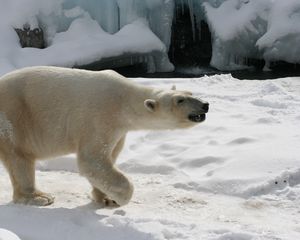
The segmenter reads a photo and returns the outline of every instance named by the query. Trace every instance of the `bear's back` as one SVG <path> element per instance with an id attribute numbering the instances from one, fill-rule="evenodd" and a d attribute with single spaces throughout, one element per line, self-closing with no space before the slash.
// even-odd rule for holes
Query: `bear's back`
<path id="1" fill-rule="evenodd" d="M 50 103 L 57 104 L 67 104 L 68 106 L 76 104 L 79 105 L 87 101 L 91 104 L 99 98 L 100 100 L 114 98 L 124 94 L 124 90 L 134 88 L 134 85 L 128 80 L 121 75 L 111 70 L 107 70 L 95 72 L 84 70 L 55 67 L 39 66 L 41 67 L 30 67 L 15 71 L 4 76 L 0 80 L 0 98 L 5 95 L 6 104 L 9 99 L 16 99 L 18 96 L 24 100 L 30 105 L 34 105 L 43 103 L 49 106 Z"/>

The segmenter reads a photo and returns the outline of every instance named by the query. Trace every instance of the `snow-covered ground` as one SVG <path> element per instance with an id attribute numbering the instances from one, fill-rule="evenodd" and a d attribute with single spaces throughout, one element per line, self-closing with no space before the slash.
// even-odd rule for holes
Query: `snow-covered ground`
<path id="1" fill-rule="evenodd" d="M 233 79 L 229 74 L 209 77 L 186 79 L 133 79 L 143 84 L 166 88 L 176 83 L 178 89 L 187 89 L 209 102 L 211 107 L 206 122 L 192 129 L 160 132 L 134 132 L 129 135 L 125 148 L 117 164 L 132 180 L 135 186 L 135 191 L 132 201 L 126 206 L 116 209 L 99 209 L 89 198 L 90 187 L 86 180 L 78 174 L 74 156 L 65 156 L 56 160 L 40 162 L 37 167 L 37 184 L 45 191 L 51 192 L 56 197 L 54 205 L 46 207 L 35 207 L 11 204 L 11 188 L 8 177 L 4 169 L 0 167 L 0 227 L 13 232 L 23 240 L 84 239 L 94 240 L 98 239 L 151 240 L 165 239 L 220 240 L 256 240 L 260 239 L 273 240 L 285 239 L 292 240 L 300 239 L 300 78 L 289 78 L 265 81 L 241 81 Z M 2 229 L 0 234 L 8 236 Z"/>

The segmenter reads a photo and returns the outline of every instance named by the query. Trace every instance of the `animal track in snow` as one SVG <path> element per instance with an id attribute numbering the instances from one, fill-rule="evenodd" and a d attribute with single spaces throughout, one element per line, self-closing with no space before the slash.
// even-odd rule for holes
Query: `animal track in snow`
<path id="1" fill-rule="evenodd" d="M 251 138 L 243 137 L 239 137 L 241 138 L 237 138 L 233 140 L 228 143 L 230 145 L 237 145 L 251 143 L 256 141 L 255 139 Z"/>
<path id="2" fill-rule="evenodd" d="M 151 174 L 159 174 L 166 175 L 170 174 L 175 170 L 174 167 L 167 165 L 150 165 L 140 164 L 136 162 L 133 164 L 132 160 L 127 162 L 122 163 L 119 165 L 120 169 L 124 170 L 127 172 L 132 173 Z"/>
<path id="3" fill-rule="evenodd" d="M 264 99 L 256 99 L 250 102 L 252 103 L 252 104 L 256 106 L 262 107 L 266 107 L 278 109 L 287 109 L 288 107 L 288 105 L 287 104 L 275 101 L 271 101 Z"/>
<path id="4" fill-rule="evenodd" d="M 220 164 L 224 162 L 225 160 L 225 158 L 219 157 L 210 156 L 206 156 L 206 157 L 192 159 L 181 163 L 179 166 L 181 167 L 192 168 L 199 168 L 209 164 L 214 164 L 212 163 Z"/>
<path id="5" fill-rule="evenodd" d="M 249 233 L 236 233 L 231 231 L 223 230 L 215 230 L 217 231 L 213 231 L 213 237 L 209 238 L 209 240 L 253 240 L 257 239 L 257 236 L 248 234 Z"/>
<path id="6" fill-rule="evenodd" d="M 181 146 L 177 144 L 176 145 L 172 144 L 164 143 L 165 144 L 161 144 L 157 149 L 160 155 L 166 157 L 173 156 L 178 154 L 188 149 L 189 148 L 185 146 Z"/>
<path id="7" fill-rule="evenodd" d="M 270 124 L 275 123 L 279 123 L 281 122 L 277 120 L 274 118 L 270 117 L 268 118 L 260 118 L 256 120 L 256 123 L 263 124 Z"/>
<path id="8" fill-rule="evenodd" d="M 239 119 L 246 119 L 247 117 L 243 114 L 233 114 L 229 116 L 232 118 Z"/>

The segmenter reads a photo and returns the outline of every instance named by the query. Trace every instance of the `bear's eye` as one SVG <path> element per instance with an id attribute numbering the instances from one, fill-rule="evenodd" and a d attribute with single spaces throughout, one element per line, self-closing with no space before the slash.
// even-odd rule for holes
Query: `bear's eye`
<path id="1" fill-rule="evenodd" d="M 180 104 L 184 102 L 185 100 L 182 98 L 181 98 L 177 100 L 177 104 Z"/>

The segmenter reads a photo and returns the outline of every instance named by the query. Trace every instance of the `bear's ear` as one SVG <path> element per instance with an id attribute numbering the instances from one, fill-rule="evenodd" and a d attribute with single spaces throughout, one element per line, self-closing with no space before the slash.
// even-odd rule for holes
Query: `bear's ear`
<path id="1" fill-rule="evenodd" d="M 171 88 L 171 90 L 176 90 L 176 85 L 173 85 Z"/>
<path id="2" fill-rule="evenodd" d="M 152 99 L 147 99 L 144 101 L 144 105 L 148 111 L 153 112 L 155 112 L 157 107 L 157 101 L 156 101 Z"/>

